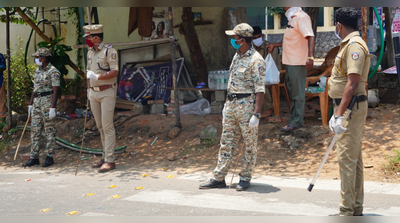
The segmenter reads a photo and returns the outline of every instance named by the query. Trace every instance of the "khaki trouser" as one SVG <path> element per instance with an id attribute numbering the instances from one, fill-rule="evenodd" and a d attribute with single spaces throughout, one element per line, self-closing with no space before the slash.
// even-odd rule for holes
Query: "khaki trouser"
<path id="1" fill-rule="evenodd" d="M 5 99 L 6 95 L 5 90 L 4 83 L 3 81 L 3 86 L 0 87 L 0 118 L 5 118 L 7 115 L 6 110 L 6 106 Z"/>
<path id="2" fill-rule="evenodd" d="M 348 118 L 348 122 L 344 122 L 343 126 L 348 128 L 346 132 L 338 136 L 336 144 L 337 146 L 337 155 L 341 180 L 341 189 L 340 210 L 339 215 L 344 216 L 360 215 L 363 211 L 364 189 L 362 150 L 362 134 L 367 113 L 368 105 L 367 101 L 358 103 L 358 108 L 356 103 L 353 108 L 350 117 Z M 337 106 L 335 106 L 335 113 L 337 109 Z"/>
<path id="3" fill-rule="evenodd" d="M 114 162 L 115 158 L 114 153 L 115 149 L 116 139 L 115 131 L 113 122 L 115 106 L 116 98 L 116 89 L 114 85 L 113 88 L 110 88 L 103 91 L 95 92 L 92 88 L 90 95 L 90 104 L 96 123 L 97 128 L 100 133 L 103 149 L 103 159 L 107 162 Z"/>

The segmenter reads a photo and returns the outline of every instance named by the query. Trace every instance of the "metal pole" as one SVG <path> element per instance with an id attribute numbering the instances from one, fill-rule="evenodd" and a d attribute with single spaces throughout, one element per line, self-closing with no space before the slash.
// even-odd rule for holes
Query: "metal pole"
<path id="1" fill-rule="evenodd" d="M 11 86 L 10 61 L 10 56 L 11 58 L 10 51 L 10 23 L 9 12 L 10 8 L 8 7 L 5 8 L 6 12 L 6 44 L 7 64 L 7 96 L 8 116 L 9 119 L 8 126 L 10 130 L 12 126 L 12 116 L 11 97 Z"/>
<path id="2" fill-rule="evenodd" d="M 267 36 L 268 34 L 268 7 L 265 7 L 265 31 L 266 29 L 265 36 L 265 40 L 268 40 Z"/>
<path id="3" fill-rule="evenodd" d="M 177 87 L 177 72 L 176 55 L 175 39 L 173 31 L 173 18 L 172 7 L 168 7 L 169 28 L 169 36 L 171 44 L 171 56 L 172 64 L 173 80 L 173 84 L 175 100 L 175 108 L 176 126 L 179 128 L 183 127 L 182 126 L 180 120 L 179 100 L 179 93 Z"/>
<path id="4" fill-rule="evenodd" d="M 88 24 L 91 25 L 92 25 L 92 24 L 91 17 L 92 19 L 91 15 L 91 11 L 90 7 L 87 7 L 88 20 Z"/>

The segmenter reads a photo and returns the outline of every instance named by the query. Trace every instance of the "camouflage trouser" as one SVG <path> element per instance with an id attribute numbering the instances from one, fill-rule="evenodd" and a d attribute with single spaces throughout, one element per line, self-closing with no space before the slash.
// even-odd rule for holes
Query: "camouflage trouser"
<path id="1" fill-rule="evenodd" d="M 249 122 L 254 112 L 255 102 L 254 98 L 249 97 L 231 101 L 225 102 L 225 108 L 223 112 L 223 129 L 220 144 L 221 144 L 217 166 L 214 171 L 214 178 L 219 181 L 223 180 L 227 174 L 231 166 L 233 156 L 237 155 L 240 150 L 238 143 L 240 136 L 243 136 L 245 145 L 244 156 L 244 164 L 239 174 L 241 180 L 247 181 L 251 181 L 251 172 L 255 164 L 256 158 L 257 148 L 258 126 L 250 130 L 249 126 Z"/>
<path id="2" fill-rule="evenodd" d="M 52 100 L 52 95 L 47 96 L 34 98 L 32 113 L 31 132 L 31 151 L 30 158 L 34 159 L 39 157 L 39 142 L 42 131 L 42 127 L 44 126 L 45 135 L 47 140 L 46 147 L 46 152 L 47 156 L 53 157 L 54 153 L 54 149 L 56 144 L 56 137 L 55 118 L 51 119 L 49 117 L 49 111 L 51 106 Z"/>

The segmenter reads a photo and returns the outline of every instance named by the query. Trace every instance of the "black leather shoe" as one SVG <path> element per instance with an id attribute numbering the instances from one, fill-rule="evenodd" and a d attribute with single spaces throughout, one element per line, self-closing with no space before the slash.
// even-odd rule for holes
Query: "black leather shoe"
<path id="1" fill-rule="evenodd" d="M 54 164 L 54 160 L 53 157 L 46 156 L 45 162 L 42 164 L 42 167 L 46 167 L 50 166 Z"/>
<path id="2" fill-rule="evenodd" d="M 355 216 L 364 216 L 362 212 L 361 214 L 357 215 L 352 215 Z"/>
<path id="3" fill-rule="evenodd" d="M 221 188 L 226 187 L 226 185 L 225 180 L 219 181 L 213 179 L 209 179 L 211 180 L 199 186 L 199 189 L 206 189 L 217 188 Z"/>
<path id="4" fill-rule="evenodd" d="M 339 216 L 339 214 L 331 214 L 328 216 Z"/>
<path id="5" fill-rule="evenodd" d="M 39 165 L 40 164 L 39 159 L 29 159 L 26 163 L 21 166 L 26 167 L 27 167 L 35 165 Z"/>
<path id="6" fill-rule="evenodd" d="M 246 181 L 240 180 L 239 184 L 236 186 L 236 190 L 238 191 L 242 191 L 247 189 L 250 185 L 250 182 Z"/>

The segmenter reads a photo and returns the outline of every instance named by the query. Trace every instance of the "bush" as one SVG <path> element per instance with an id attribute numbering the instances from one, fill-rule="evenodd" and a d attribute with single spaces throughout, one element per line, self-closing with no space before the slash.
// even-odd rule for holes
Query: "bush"
<path id="1" fill-rule="evenodd" d="M 394 156 L 387 157 L 389 156 L 385 156 L 386 159 L 388 159 L 388 162 L 385 167 L 385 171 L 389 172 L 390 173 L 395 173 L 400 172 L 400 151 L 396 150 L 393 151 L 396 153 Z"/>
<path id="2" fill-rule="evenodd" d="M 16 44 L 15 49 L 16 50 L 10 49 L 12 53 L 11 54 L 10 69 L 11 75 L 10 73 L 11 80 L 10 84 L 11 88 L 11 104 L 12 110 L 18 113 L 27 113 L 27 106 L 28 106 L 33 88 L 33 83 L 26 72 L 24 60 L 24 52 L 23 48 L 19 46 L 21 44 Z M 27 67 L 29 72 L 32 77 L 37 67 L 36 65 L 28 64 Z M 4 75 L 4 85 L 7 91 L 7 75 Z M 19 38 L 20 42 L 23 40 Z"/>

